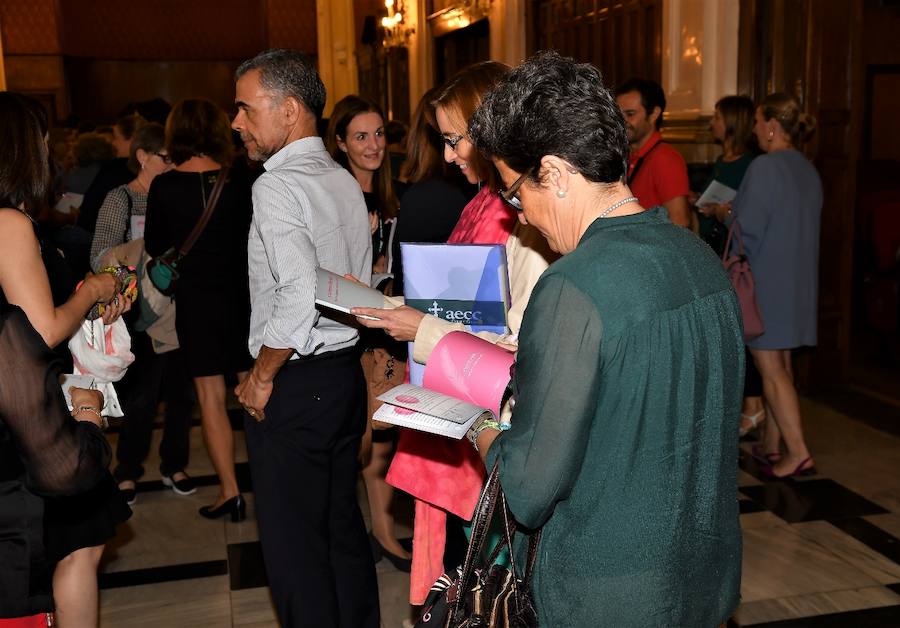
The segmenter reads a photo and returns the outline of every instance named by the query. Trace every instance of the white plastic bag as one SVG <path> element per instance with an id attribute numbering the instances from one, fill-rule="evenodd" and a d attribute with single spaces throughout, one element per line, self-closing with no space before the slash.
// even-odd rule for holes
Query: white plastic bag
<path id="1" fill-rule="evenodd" d="M 100 412 L 103 416 L 111 418 L 118 418 L 124 416 L 116 391 L 112 383 L 106 382 L 107 383 L 99 382 L 93 377 L 88 375 L 68 374 L 63 374 L 60 380 L 67 406 L 71 412 L 74 408 L 70 393 L 70 388 L 75 387 L 87 389 L 95 389 L 102 393 L 104 398 L 104 405 Z"/>
<path id="2" fill-rule="evenodd" d="M 120 318 L 110 325 L 105 325 L 101 318 L 91 321 L 85 320 L 70 340 L 68 345 L 73 357 L 75 374 L 92 375 L 98 383 L 115 382 L 121 379 L 134 359 L 134 354 L 130 351 L 131 339 L 124 321 Z"/>

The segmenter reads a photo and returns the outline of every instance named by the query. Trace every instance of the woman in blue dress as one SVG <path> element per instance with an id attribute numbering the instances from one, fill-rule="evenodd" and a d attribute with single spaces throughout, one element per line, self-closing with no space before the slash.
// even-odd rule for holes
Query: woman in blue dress
<path id="1" fill-rule="evenodd" d="M 816 472 L 803 435 L 799 404 L 791 367 L 791 349 L 816 345 L 820 215 L 823 201 L 821 181 L 813 165 L 796 147 L 815 127 L 814 119 L 803 112 L 795 99 L 787 94 L 772 94 L 757 108 L 754 131 L 765 154 L 755 159 L 748 169 L 733 205 L 733 220 L 738 223 L 756 286 L 756 295 L 765 330 L 763 334 L 747 343 L 762 378 L 764 395 L 771 412 L 764 439 L 764 451 L 770 463 L 764 470 L 771 476 L 779 478 Z"/>

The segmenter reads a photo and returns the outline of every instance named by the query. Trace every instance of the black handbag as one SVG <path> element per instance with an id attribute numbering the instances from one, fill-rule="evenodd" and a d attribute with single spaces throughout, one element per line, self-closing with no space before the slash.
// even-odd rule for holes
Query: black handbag
<path id="1" fill-rule="evenodd" d="M 524 574 L 519 578 L 515 565 L 513 543 L 516 533 L 516 525 L 511 515 L 499 481 L 499 469 L 495 463 L 483 490 L 473 518 L 472 533 L 464 564 L 449 574 L 443 574 L 432 587 L 423 606 L 423 612 L 415 628 L 537 628 L 537 616 L 531 592 L 531 584 L 540 536 L 539 530 L 529 534 L 527 558 Z M 496 510 L 502 517 L 503 536 L 486 561 L 481 563 L 482 552 Z M 510 569 L 494 563 L 502 550 L 509 547 Z"/>
<path id="2" fill-rule="evenodd" d="M 146 265 L 146 272 L 154 287 L 162 294 L 170 297 L 175 294 L 179 277 L 178 266 L 181 261 L 189 252 L 205 228 L 214 210 L 227 177 L 229 167 L 225 166 L 220 171 L 209 199 L 200 218 L 183 244 L 177 249 L 171 248 L 159 256 L 152 258 Z"/>

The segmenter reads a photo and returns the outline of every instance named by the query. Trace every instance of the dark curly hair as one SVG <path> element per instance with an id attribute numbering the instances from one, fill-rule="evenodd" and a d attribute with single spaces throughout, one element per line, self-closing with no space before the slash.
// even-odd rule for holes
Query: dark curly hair
<path id="1" fill-rule="evenodd" d="M 192 157 L 200 155 L 206 155 L 223 166 L 232 162 L 233 146 L 230 123 L 226 114 L 217 106 L 207 99 L 185 99 L 175 105 L 169 115 L 165 128 L 165 139 L 169 156 L 176 165 L 180 165 Z"/>
<path id="2" fill-rule="evenodd" d="M 629 148 L 623 116 L 612 95 L 604 85 L 600 71 L 593 65 L 574 61 L 555 52 L 540 52 L 506 74 L 485 98 L 471 120 L 469 134 L 476 146 L 485 153 L 502 160 L 518 173 L 531 172 L 532 180 L 539 180 L 538 171 L 542 157 L 554 155 L 566 160 L 588 180 L 600 183 L 615 183 L 625 176 Z"/>
<path id="3" fill-rule="evenodd" d="M 637 92 L 640 94 L 641 104 L 647 116 L 650 116 L 655 108 L 659 107 L 660 111 L 659 115 L 655 122 L 655 127 L 657 131 L 661 129 L 663 122 L 663 114 L 666 108 L 666 99 L 664 91 L 657 81 L 636 77 L 628 80 L 617 88 L 615 94 L 617 96 L 632 92 Z"/>

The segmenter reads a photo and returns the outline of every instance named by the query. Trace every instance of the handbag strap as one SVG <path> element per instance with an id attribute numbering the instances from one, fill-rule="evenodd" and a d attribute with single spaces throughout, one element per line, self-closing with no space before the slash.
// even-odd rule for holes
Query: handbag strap
<path id="1" fill-rule="evenodd" d="M 495 563 L 504 545 L 508 547 L 510 552 L 510 565 L 515 577 L 519 572 L 516 567 L 513 549 L 513 544 L 517 531 L 515 519 L 509 517 L 511 513 L 501 486 L 499 497 L 503 514 L 505 538 L 499 542 L 490 559 L 489 564 Z M 522 579 L 523 585 L 526 589 L 530 588 L 537 557 L 537 551 L 542 531 L 538 529 L 528 534 L 529 544 L 525 568 Z"/>
<path id="2" fill-rule="evenodd" d="M 208 223 L 218 201 L 229 171 L 228 164 L 221 168 L 209 199 L 198 221 L 186 240 L 179 248 L 179 256 L 182 257 L 186 256 L 196 242 Z"/>
<path id="3" fill-rule="evenodd" d="M 499 473 L 499 461 L 495 461 L 479 500 L 473 519 L 472 533 L 459 581 L 459 593 L 467 590 L 474 575 L 475 563 L 483 549 L 498 502 L 502 510 L 503 520 L 504 536 L 492 552 L 488 564 L 493 564 L 498 558 L 504 546 L 508 547 L 514 587 L 517 574 L 514 557 L 513 542 L 516 532 L 515 521 L 509 516 L 510 512 L 500 484 Z M 529 546 L 523 584 L 526 589 L 530 587 L 536 561 L 538 545 L 542 531 L 538 530 L 529 535 Z M 452 610 L 451 619 L 458 614 L 464 596 L 460 594 Z"/>
<path id="4" fill-rule="evenodd" d="M 734 234 L 735 238 L 738 245 L 739 256 L 744 257 L 744 250 L 741 231 L 739 222 L 735 219 L 729 227 L 728 233 L 722 255 L 722 260 L 726 261 L 730 251 L 730 245 Z"/>

